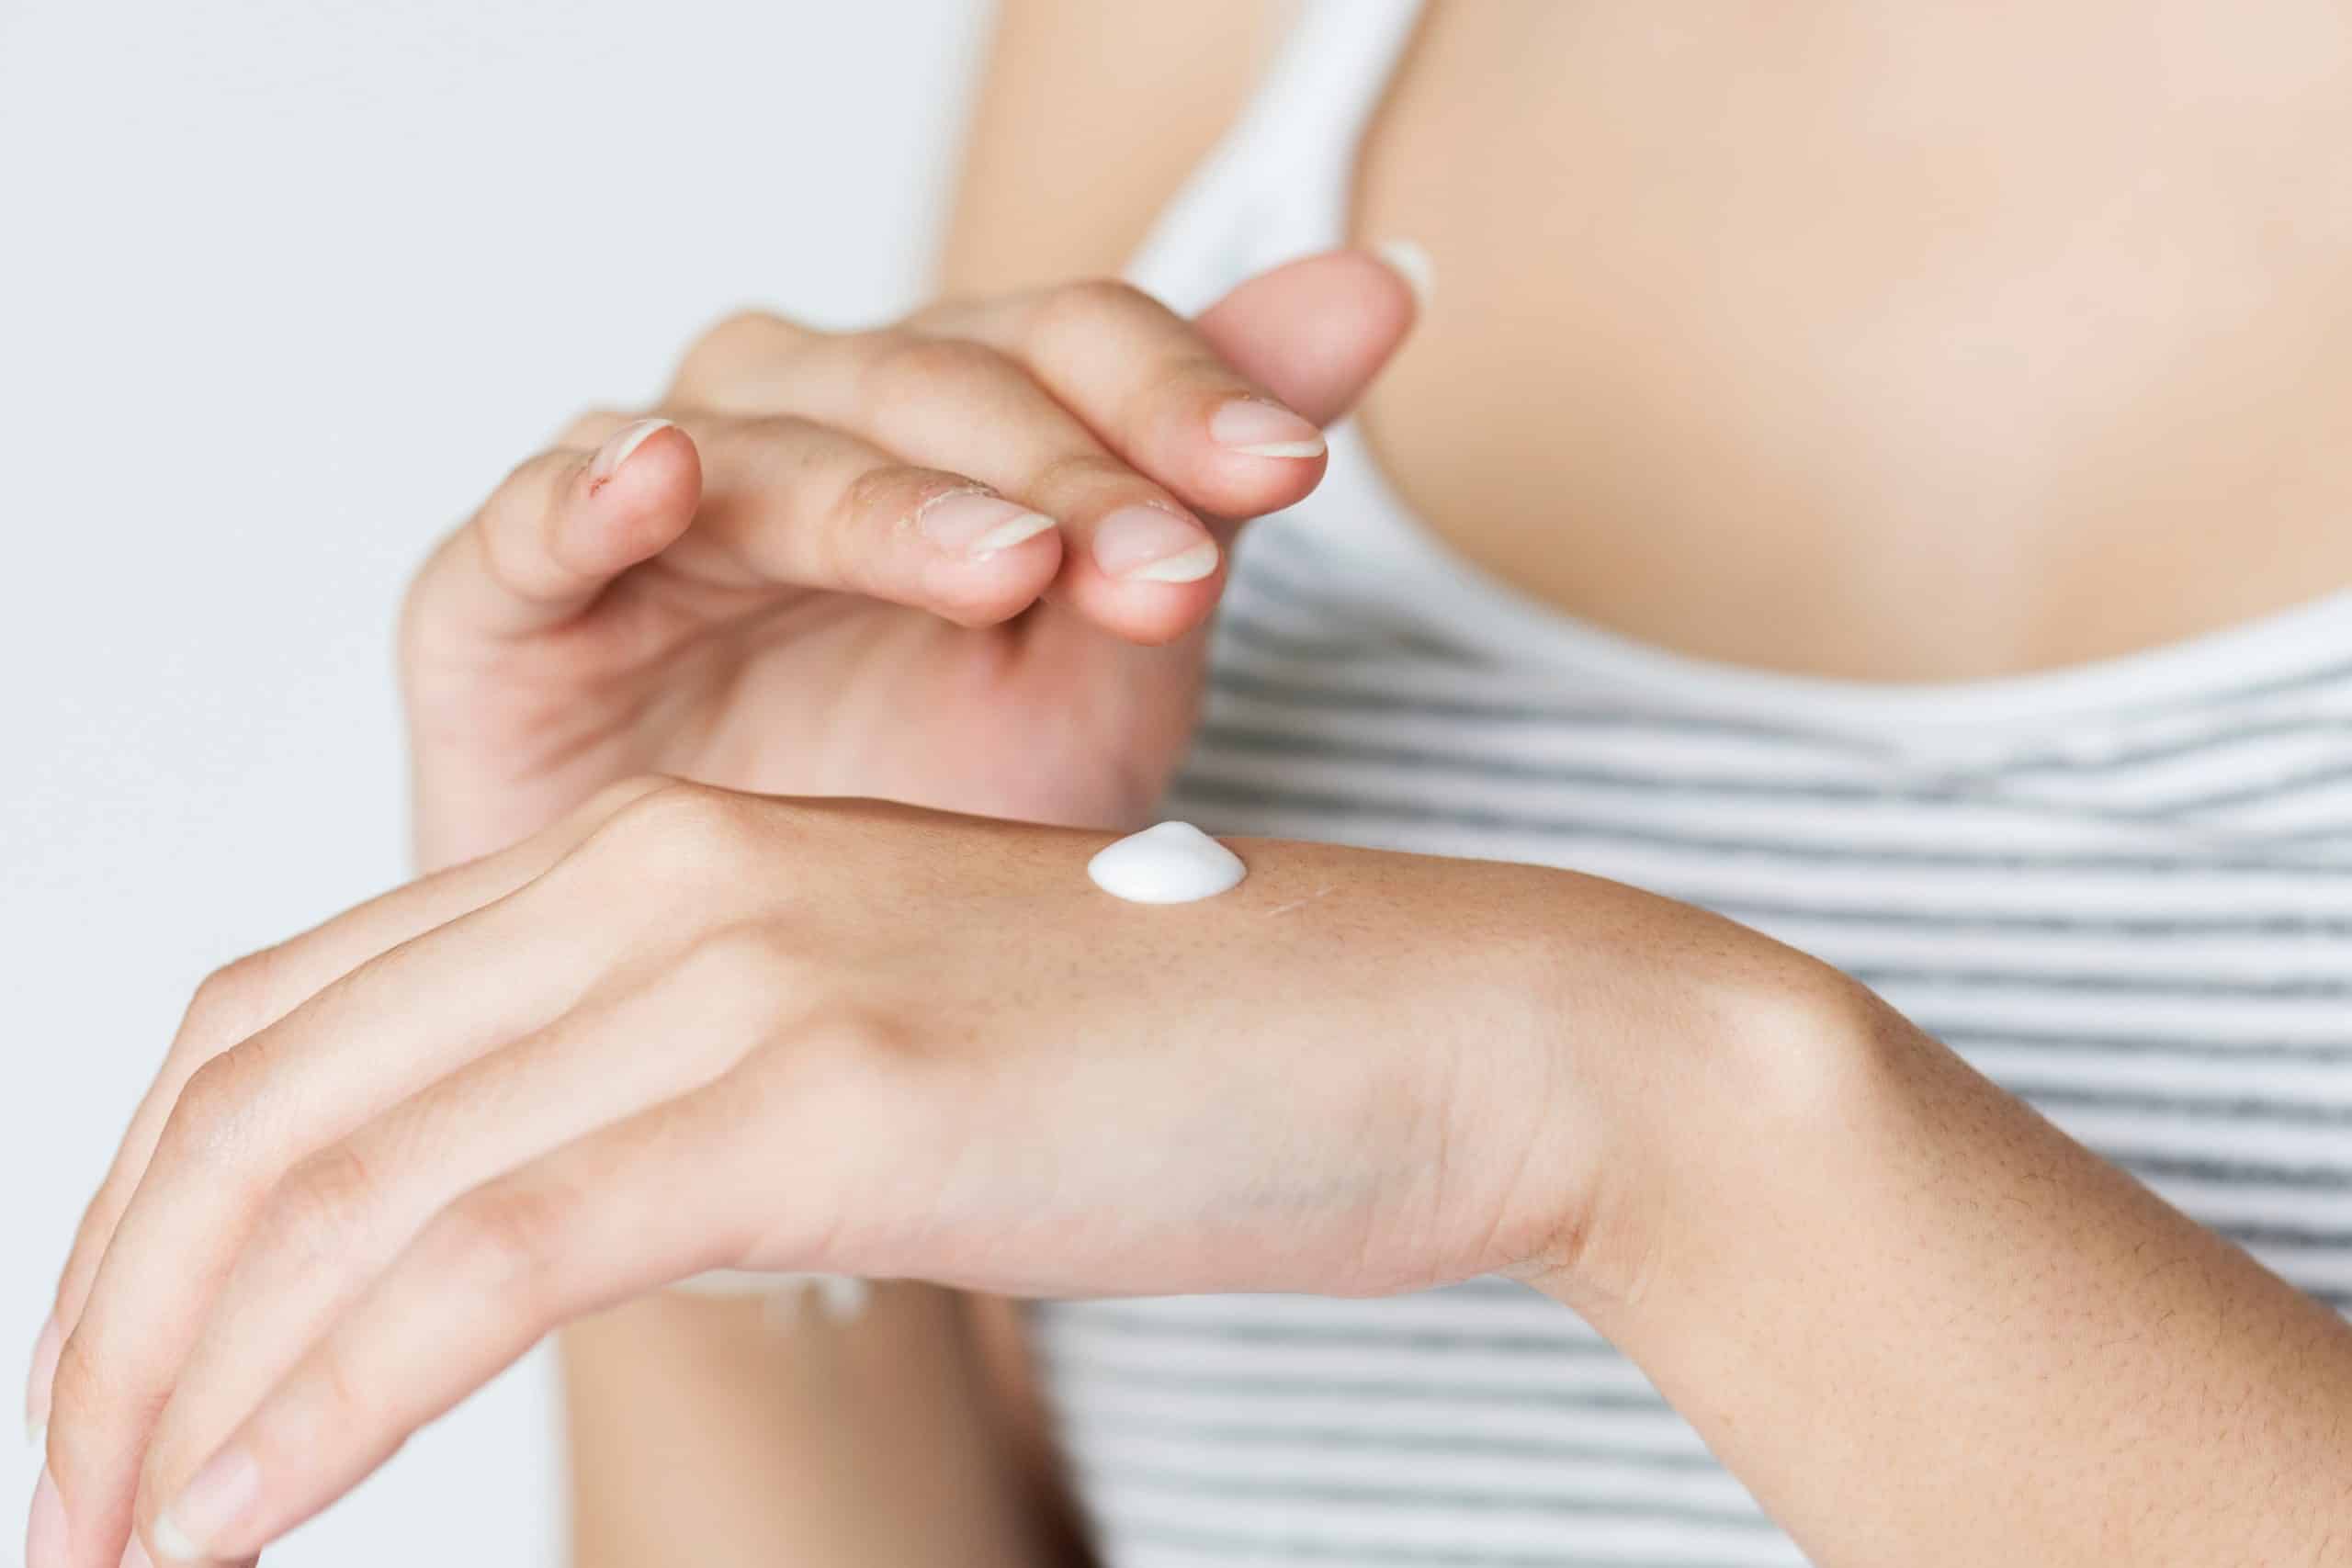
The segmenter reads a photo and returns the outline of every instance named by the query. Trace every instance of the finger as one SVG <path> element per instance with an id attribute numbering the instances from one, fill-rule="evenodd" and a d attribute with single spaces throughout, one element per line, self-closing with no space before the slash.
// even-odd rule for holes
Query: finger
<path id="1" fill-rule="evenodd" d="M 585 1003 L 533 1035 L 467 1065 L 295 1166 L 273 1190 L 203 1318 L 205 1327 L 179 1370 L 146 1450 L 141 1493 L 152 1513 L 156 1478 L 187 1475 L 435 1214 L 460 1194 L 596 1128 L 705 1086 L 735 1063 L 767 1025 L 768 995 L 740 978 L 745 971 L 721 943 L 699 949 L 651 987 Z"/>
<path id="2" fill-rule="evenodd" d="M 1163 643 L 1200 624 L 1215 604 L 1223 552 L 1208 526 L 1165 488 L 1112 453 L 1024 368 L 993 347 L 962 339 L 901 332 L 821 338 L 764 368 L 759 395 L 804 417 L 852 433 L 912 463 L 964 474 L 1058 521 L 1069 542 L 1051 592 L 1101 627 L 1133 642 Z"/>
<path id="3" fill-rule="evenodd" d="M 593 1134 L 471 1191 L 441 1213 L 192 1477 L 178 1477 L 143 1533 L 156 1562 L 229 1562 L 247 1557 L 354 1485 L 418 1428 L 495 1375 L 555 1326 L 632 1295 L 744 1260 L 763 1220 L 746 1194 L 774 1186 L 752 1179 L 793 1141 L 775 1141 L 775 1120 L 730 1077 Z"/>
<path id="4" fill-rule="evenodd" d="M 741 417 L 681 412 L 676 423 L 701 455 L 702 500 L 692 527 L 665 552 L 663 565 L 686 583 L 721 596 L 713 612 L 741 607 L 743 594 L 764 601 L 780 586 L 855 593 L 926 610 L 964 626 L 994 625 L 1025 610 L 1054 578 L 1062 553 L 1053 517 L 1032 505 L 1008 499 L 966 473 L 914 466 L 847 432 L 797 416 Z"/>
<path id="5" fill-rule="evenodd" d="M 1188 504 L 1227 518 L 1251 517 L 1295 503 L 1322 476 L 1324 446 L 1320 427 L 1343 414 L 1401 342 L 1415 315 L 1412 288 L 1392 267 L 1364 252 L 1340 251 L 1287 265 L 1244 282 L 1194 321 L 1187 321 L 1145 293 L 1118 282 L 1086 282 L 983 305 L 951 307 L 944 321 L 1010 355 L 1127 462 L 1159 480 Z"/>
<path id="6" fill-rule="evenodd" d="M 691 525 L 700 495 L 703 479 L 695 446 L 666 419 L 626 421 L 598 434 L 595 447 L 561 446 L 518 466 L 477 513 L 442 543 L 417 575 L 406 609 L 411 624 L 499 637 L 525 636 L 569 620 L 593 603 L 618 574 L 662 551 Z"/>
<path id="7" fill-rule="evenodd" d="M 1242 283 L 1195 320 L 1202 336 L 1226 361 L 1320 426 L 1334 423 L 1352 407 L 1419 321 L 1421 285 L 1396 263 L 1362 250 L 1342 250 L 1312 256 L 1272 269 Z"/>
<path id="8" fill-rule="evenodd" d="M 279 1019 L 337 978 L 367 960 L 506 895 L 541 875 L 619 809 L 663 785 L 663 779 L 627 780 L 602 791 L 555 824 L 504 851 L 436 873 L 346 911 L 310 931 L 221 970 L 199 987 L 153 1084 L 138 1107 L 101 1187 L 85 1212 L 61 1277 L 53 1318 L 62 1337 L 76 1324 L 104 1252 L 153 1155 L 156 1141 L 191 1076 L 213 1057 Z M 32 1397 L 36 1426 L 47 1419 L 48 1382 L 37 1377 Z"/>
<path id="9" fill-rule="evenodd" d="M 75 1552 L 120 1551 L 144 1445 L 202 1318 L 187 1307 L 213 1294 L 265 1197 L 295 1162 L 454 1068 L 575 1005 L 639 922 L 658 917 L 642 886 L 631 888 L 628 919 L 581 918 L 596 889 L 575 874 L 549 877 L 370 959 L 267 1028 L 214 1057 L 188 1079 L 104 1255 L 81 1315 L 65 1340 L 52 1388 L 48 1468 L 74 1520 Z M 481 977 L 494 964 L 495 984 Z"/>

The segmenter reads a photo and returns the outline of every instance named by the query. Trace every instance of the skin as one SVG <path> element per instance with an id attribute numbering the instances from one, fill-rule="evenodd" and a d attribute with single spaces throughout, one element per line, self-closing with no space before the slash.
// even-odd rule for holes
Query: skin
<path id="1" fill-rule="evenodd" d="M 1416 508 L 1465 552 L 1525 589 L 1630 634 L 1710 657 L 1871 680 L 2009 673 L 2169 641 L 2352 580 L 2342 446 L 2352 355 L 2312 353 L 2312 324 L 2349 319 L 2334 16 L 2326 7 L 2168 6 L 2166 70 L 2114 68 L 2139 9 L 1826 7 L 1799 31 L 1720 7 L 1703 29 L 1627 28 L 1636 12 L 1565 6 L 1436 6 L 1365 145 L 1358 232 L 1411 234 L 1433 253 L 1440 292 L 1363 412 L 1374 446 Z M 1401 940 L 1346 902 L 1283 917 L 1287 963 L 1258 964 L 1228 898 L 1124 977 L 1172 997 L 1231 995 L 1268 1018 L 1268 1043 L 1297 1040 L 1352 1003 L 1299 977 L 1344 975 L 1390 1013 L 1444 998 L 1507 1043 L 1503 1082 L 1460 1084 L 1443 1026 L 1365 1025 L 1439 1122 L 1527 1154 L 1542 1197 L 1487 1189 L 1290 1287 L 1350 1291 L 1511 1268 L 1577 1308 L 1640 1363 L 1817 1562 L 2319 1562 L 2352 1533 L 2352 1337 L 2339 1322 L 2070 1143 L 1867 997 L 1760 938 L 1679 908 L 1558 874 L 1365 856 L 1346 864 L 1353 886 L 1544 937 L 1510 974 L 1481 973 L 1476 953 L 1396 954 L 1377 976 L 1350 966 Z M 688 362 L 676 401 L 700 411 L 588 493 L 588 442 L 528 466 L 418 585 L 405 665 L 427 863 L 526 840 L 549 858 L 499 909 L 536 911 L 517 935 L 631 942 L 582 914 L 662 884 L 665 818 L 707 852 L 667 953 L 636 942 L 607 1006 L 658 994 L 691 957 L 742 1009 L 689 1039 L 714 1075 L 827 1061 L 876 1129 L 935 1107 L 906 1064 L 957 1064 L 1051 1155 L 973 1190 L 1088 1191 L 1105 1173 L 1034 1099 L 1074 1072 L 1150 1085 L 1148 1058 L 1037 1056 L 1073 1027 L 1135 1028 L 1132 1002 L 1070 961 L 1005 1001 L 998 927 L 958 928 L 947 992 L 968 963 L 990 976 L 974 1001 L 1022 1013 L 993 1052 L 986 1024 L 941 1032 L 934 976 L 889 955 L 910 945 L 890 898 L 907 843 L 942 841 L 1023 920 L 1068 889 L 1037 868 L 1102 840 L 613 780 L 651 766 L 767 791 L 876 793 L 1046 821 L 1114 823 L 1171 761 L 1215 581 L 1114 585 L 1079 550 L 1101 497 L 942 596 L 935 575 L 894 576 L 910 491 L 865 513 L 798 511 L 800 426 L 847 433 L 907 465 L 995 483 L 984 454 L 859 419 L 842 382 L 909 348 L 902 335 L 847 355 L 840 380 L 810 376 L 804 334 L 740 322 Z M 727 1165 L 718 1132 L 652 1180 L 696 1223 L 667 1225 L 684 1262 L 610 1245 L 628 1182 L 551 1179 L 527 1152 L 466 1144 L 363 1158 L 343 1201 L 370 1214 L 382 1193 L 417 1239 L 354 1248 L 297 1326 L 262 1327 L 237 1279 L 262 1268 L 353 1134 L 292 1094 L 265 1042 L 300 1044 L 337 1007 L 359 1024 L 414 1011 L 379 906 L 249 964 L 207 989 L 84 1230 L 59 1295 L 68 1331 L 53 1389 L 37 1389 L 78 1568 L 154 1522 L 218 1444 L 263 1457 L 244 1531 L 215 1554 L 254 1548 L 553 1322 L 658 1282 L 667 1271 L 753 1256 L 965 1286 L 1229 1287 L 1264 1275 L 1265 1237 L 1217 1224 L 1235 1194 L 1189 1189 L 1161 1244 L 1134 1257 L 990 1228 L 985 1202 L 918 1243 L 889 1235 L 893 1209 L 861 1190 L 823 1242 L 758 1252 L 714 1193 L 775 1173 Z M 999 302 L 924 321 L 1007 357 L 1125 466 L 1088 470 L 1107 494 L 1157 491 L 1217 527 L 1286 502 L 1313 459 L 1230 459 L 1198 441 L 1211 404 L 1189 370 L 1323 419 L 1353 399 L 1408 314 L 1395 279 L 1356 257 L 1117 357 L 1181 412 L 1132 428 L 1071 389 L 1031 322 L 1041 297 L 1080 323 L 1072 341 L 1106 344 L 1136 303 L 1096 290 L 1027 292 L 1115 265 L 1157 199 L 1119 171 L 1182 170 L 1247 80 L 1207 12 L 1190 49 L 1157 47 L 1166 102 L 1202 104 L 1148 125 L 1056 52 L 1072 42 L 1015 5 L 950 261 L 959 285 Z M 575 1336 L 570 1363 L 582 1452 L 610 1447 L 639 1392 L 649 1441 L 700 1443 L 716 1497 L 708 1562 L 772 1557 L 774 1542 L 873 1542 L 862 1502 L 922 1470 L 977 1533 L 896 1539 L 935 1554 L 1036 1562 L 1068 1546 L 1009 1432 L 1033 1435 L 985 1313 L 912 1286 L 876 1341 L 959 1369 L 936 1420 L 892 1426 L 924 1393 L 878 1369 L 854 1385 L 795 1382 L 781 1351 L 729 1404 L 723 1373 L 660 1380 L 742 1326 L 714 1303 L 628 1307 Z M 527 946 L 492 972 L 442 1046 L 514 1067 L 546 977 Z M 843 1487 L 829 1497 L 744 1502 L 767 1468 L 743 1454 L 842 1434 Z M 591 1527 L 582 1555 L 637 1562 L 678 1550 L 625 1501 Z M 1045 221 L 1021 171 L 1117 191 L 1092 231 Z M 938 417 L 1035 437 L 1004 378 L 947 393 Z M 447 1284 L 514 1266 L 551 1288 L 503 1317 Z M 1090 715 L 1050 793 L 1002 763 Z M 1253 888 L 1326 874 L 1306 846 L 1251 846 Z M 192 1224 L 130 1225 L 213 1187 L 207 1158 L 247 1179 Z M 817 965 L 831 1010 L 775 1011 L 777 976 Z M 905 724 L 910 710 L 955 724 L 981 670 L 990 723 L 952 737 Z M 1315 1190 L 1362 1193 L 1363 1149 L 1325 1150 Z M 792 897 L 853 907 L 854 933 L 828 947 Z M 1295 1099 L 1362 1083 L 1322 1065 L 1259 1092 Z M 447 881 L 390 896 L 410 921 L 445 919 Z M 1425 1178 L 1433 1148 L 1408 1128 L 1372 1141 Z M 609 1044 L 614 1027 L 533 1035 L 543 1055 Z M 1686 134 L 1742 109 L 1740 159 Z M 645 1125 L 707 1102 L 646 1087 Z M 1320 393 L 1304 379 L 1336 341 L 1355 356 Z M 1956 351 L 1984 343 L 2064 346 L 2041 361 Z M 2086 228 L 2090 198 L 2165 194 Z M 577 1089 L 514 1090 L 560 1123 Z M 1541 1085 L 1542 1129 L 1497 1137 Z M 806 1190 L 839 1194 L 858 1173 L 821 1162 Z M 334 1441 L 289 1443 L 334 1398 Z M 1287 339 L 1282 324 L 1314 301 L 1333 315 Z M 935 1446 L 910 1459 L 883 1439 L 919 1428 Z"/>

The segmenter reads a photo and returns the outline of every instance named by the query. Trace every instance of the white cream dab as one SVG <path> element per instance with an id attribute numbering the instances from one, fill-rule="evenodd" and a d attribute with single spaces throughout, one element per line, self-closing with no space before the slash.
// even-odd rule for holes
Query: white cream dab
<path id="1" fill-rule="evenodd" d="M 1232 852 L 1187 822 L 1167 821 L 1114 842 L 1096 853 L 1088 863 L 1088 875 L 1101 888 L 1119 898 L 1148 904 L 1172 904 L 1205 898 L 1235 887 L 1247 875 L 1244 864 Z"/>

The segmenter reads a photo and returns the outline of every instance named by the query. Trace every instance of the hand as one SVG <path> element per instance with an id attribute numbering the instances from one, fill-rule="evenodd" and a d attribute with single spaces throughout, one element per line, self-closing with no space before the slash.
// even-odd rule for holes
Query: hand
<path id="1" fill-rule="evenodd" d="M 1343 412 L 1399 340 L 1413 313 L 1409 287 L 1383 262 L 1341 251 L 1254 278 L 1192 324 L 1124 285 L 1092 282 L 993 301 L 943 305 L 884 331 L 833 335 L 761 314 L 731 319 L 693 346 L 658 412 L 671 425 L 595 414 L 522 467 L 419 573 L 403 613 L 401 654 L 422 860 L 429 869 L 514 842 L 613 781 L 650 770 L 770 793 L 876 795 L 1023 819 L 1099 826 L 1128 824 L 1159 792 L 1193 728 L 1203 638 L 1234 523 L 1301 500 L 1324 468 L 1318 425 Z"/>
<path id="2" fill-rule="evenodd" d="M 1082 865 L 1102 836 L 861 803 L 786 801 L 659 782 L 625 786 L 522 845 L 411 885 L 232 969 L 203 991 L 131 1129 L 66 1276 L 89 1281 L 54 1383 L 48 1450 L 73 1544 L 29 1568 L 112 1568 L 135 1513 L 158 1555 L 241 1560 L 353 1484 L 413 1431 L 570 1317 L 712 1268 L 839 1271 L 1024 1294 L 1232 1291 L 1393 1292 L 1490 1272 L 1581 1269 L 1614 1223 L 1608 1172 L 1662 1139 L 1641 1085 L 1674 1077 L 1678 1050 L 1798 971 L 1795 954 L 1724 921 L 1623 887 L 1556 871 L 1263 840 L 1238 843 L 1250 874 L 1233 892 L 1187 907 L 1126 906 L 1092 888 Z"/>

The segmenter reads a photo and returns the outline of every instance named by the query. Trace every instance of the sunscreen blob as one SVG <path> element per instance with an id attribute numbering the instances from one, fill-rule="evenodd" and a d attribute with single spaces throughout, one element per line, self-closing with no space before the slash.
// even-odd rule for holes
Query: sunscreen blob
<path id="1" fill-rule="evenodd" d="M 1111 843 L 1088 862 L 1088 875 L 1100 888 L 1121 899 L 1148 904 L 1168 904 L 1194 901 L 1227 891 L 1243 880 L 1247 869 L 1233 852 L 1189 823 L 1170 820 Z"/>

